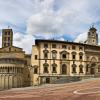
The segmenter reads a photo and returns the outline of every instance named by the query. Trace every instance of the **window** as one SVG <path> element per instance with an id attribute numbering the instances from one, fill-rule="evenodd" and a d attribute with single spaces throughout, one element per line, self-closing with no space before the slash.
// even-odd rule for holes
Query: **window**
<path id="1" fill-rule="evenodd" d="M 52 58 L 55 59 L 56 59 L 57 55 L 57 51 L 55 50 L 53 50 L 52 53 Z"/>
<path id="2" fill-rule="evenodd" d="M 35 60 L 37 60 L 37 55 L 35 55 Z"/>
<path id="3" fill-rule="evenodd" d="M 48 44 L 44 44 L 44 48 L 48 48 Z"/>
<path id="4" fill-rule="evenodd" d="M 100 64 L 98 67 L 98 72 L 100 72 Z"/>
<path id="5" fill-rule="evenodd" d="M 48 57 L 48 53 L 44 53 L 44 59 L 47 59 Z"/>
<path id="6" fill-rule="evenodd" d="M 51 72 L 56 73 L 56 68 L 57 67 L 53 66 L 53 71 Z"/>
<path id="7" fill-rule="evenodd" d="M 8 41 L 10 41 L 10 37 L 8 37 Z"/>
<path id="8" fill-rule="evenodd" d="M 65 59 L 66 59 L 66 54 L 62 54 L 62 58 Z"/>
<path id="9" fill-rule="evenodd" d="M 65 49 L 66 49 L 67 46 L 66 45 L 62 45 L 62 48 Z"/>
<path id="10" fill-rule="evenodd" d="M 55 59 L 56 59 L 56 53 L 52 53 L 52 58 Z"/>
<path id="11" fill-rule="evenodd" d="M 72 55 L 72 59 L 76 59 L 76 55 Z"/>
<path id="12" fill-rule="evenodd" d="M 55 64 L 52 64 L 52 72 L 55 73 L 56 73 L 56 70 L 57 64 L 53 63 Z"/>
<path id="13" fill-rule="evenodd" d="M 87 64 L 86 67 L 86 72 L 88 72 L 88 68 L 89 64 Z"/>
<path id="14" fill-rule="evenodd" d="M 82 48 L 80 45 L 79 50 L 83 50 L 83 46 Z"/>
<path id="15" fill-rule="evenodd" d="M 61 70 L 61 74 L 67 74 L 67 68 L 66 64 L 63 64 Z"/>
<path id="16" fill-rule="evenodd" d="M 48 73 L 48 66 L 50 66 L 46 63 L 43 64 L 44 69 L 44 73 Z"/>
<path id="17" fill-rule="evenodd" d="M 69 53 L 68 52 L 64 50 L 64 51 L 59 52 L 61 53 L 61 59 L 69 59 Z"/>
<path id="18" fill-rule="evenodd" d="M 47 50 L 43 50 L 44 55 L 44 59 L 48 59 L 48 55 L 49 51 Z"/>
<path id="19" fill-rule="evenodd" d="M 37 74 L 38 72 L 38 68 L 34 68 L 34 74 Z"/>
<path id="20" fill-rule="evenodd" d="M 52 48 L 56 48 L 56 44 L 52 44 Z"/>
<path id="21" fill-rule="evenodd" d="M 83 58 L 80 54 L 80 60 L 84 59 Z"/>
<path id="22" fill-rule="evenodd" d="M 73 64 L 72 67 L 72 73 L 76 73 L 76 64 Z"/>
<path id="23" fill-rule="evenodd" d="M 80 52 L 79 55 L 79 60 L 82 60 L 83 58 L 83 52 Z"/>
<path id="24" fill-rule="evenodd" d="M 77 49 L 76 48 L 73 44 L 72 49 L 73 50 Z"/>
<path id="25" fill-rule="evenodd" d="M 48 67 L 45 66 L 44 69 L 44 73 L 48 73 Z"/>
<path id="26" fill-rule="evenodd" d="M 10 31 L 8 31 L 8 35 L 10 35 Z"/>
<path id="27" fill-rule="evenodd" d="M 79 73 L 83 73 L 83 65 L 80 65 L 79 68 Z"/>

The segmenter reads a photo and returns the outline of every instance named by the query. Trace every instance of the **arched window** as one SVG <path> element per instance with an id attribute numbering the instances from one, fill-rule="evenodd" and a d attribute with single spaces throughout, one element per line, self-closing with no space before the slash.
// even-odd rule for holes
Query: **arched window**
<path id="1" fill-rule="evenodd" d="M 83 73 L 83 65 L 79 65 L 79 73 Z"/>
<path id="2" fill-rule="evenodd" d="M 69 59 L 69 53 L 67 51 L 63 51 L 59 53 L 61 53 L 61 59 Z"/>
<path id="3" fill-rule="evenodd" d="M 48 55 L 49 51 L 47 50 L 43 50 L 44 55 L 44 59 L 48 59 Z"/>
<path id="4" fill-rule="evenodd" d="M 63 64 L 61 70 L 62 73 L 60 74 L 67 74 L 67 68 L 66 64 Z"/>
<path id="5" fill-rule="evenodd" d="M 83 60 L 83 52 L 80 52 L 79 55 L 79 60 Z"/>
<path id="6" fill-rule="evenodd" d="M 44 69 L 44 73 L 48 73 L 48 69 L 49 65 L 46 63 L 44 64 L 43 65 Z"/>
<path id="7" fill-rule="evenodd" d="M 76 73 L 76 66 L 77 68 L 76 64 L 72 64 L 72 73 Z"/>
<path id="8" fill-rule="evenodd" d="M 72 59 L 75 60 L 76 58 L 76 52 L 72 52 Z"/>
<path id="9" fill-rule="evenodd" d="M 57 52 L 58 51 L 54 50 L 52 52 L 52 59 L 56 59 L 57 57 Z"/>

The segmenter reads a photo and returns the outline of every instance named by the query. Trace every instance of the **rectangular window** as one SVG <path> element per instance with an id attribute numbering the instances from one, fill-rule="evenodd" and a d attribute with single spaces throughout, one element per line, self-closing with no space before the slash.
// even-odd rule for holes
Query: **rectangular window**
<path id="1" fill-rule="evenodd" d="M 47 59 L 48 57 L 48 53 L 44 53 L 44 58 Z"/>
<path id="2" fill-rule="evenodd" d="M 72 55 L 72 59 L 76 59 L 76 56 L 74 55 Z"/>
<path id="3" fill-rule="evenodd" d="M 48 48 L 48 44 L 44 44 L 44 48 Z"/>
<path id="4" fill-rule="evenodd" d="M 52 48 L 56 48 L 56 44 L 52 44 Z"/>
<path id="5" fill-rule="evenodd" d="M 56 67 L 53 67 L 52 72 L 55 73 L 56 73 Z"/>
<path id="6" fill-rule="evenodd" d="M 10 37 L 8 37 L 8 41 L 10 41 Z"/>
<path id="7" fill-rule="evenodd" d="M 84 57 L 80 56 L 80 60 L 84 59 L 82 58 Z"/>
<path id="8" fill-rule="evenodd" d="M 72 46 L 72 50 L 75 50 L 76 48 L 73 44 Z"/>
<path id="9" fill-rule="evenodd" d="M 35 60 L 37 60 L 37 55 L 35 55 Z"/>
<path id="10" fill-rule="evenodd" d="M 8 35 L 10 35 L 10 31 L 8 31 Z"/>

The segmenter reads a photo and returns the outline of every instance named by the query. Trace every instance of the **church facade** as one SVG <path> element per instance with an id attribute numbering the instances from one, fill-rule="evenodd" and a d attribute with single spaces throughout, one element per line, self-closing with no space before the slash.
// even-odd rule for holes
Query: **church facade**
<path id="1" fill-rule="evenodd" d="M 78 43 L 65 41 L 51 40 L 44 40 L 40 39 L 35 41 L 35 45 L 32 46 L 32 53 L 31 60 L 31 64 L 34 68 L 33 79 L 33 84 L 35 85 L 39 84 L 52 83 L 56 83 L 60 81 L 65 81 L 70 77 L 76 76 L 80 77 L 93 76 L 99 77 L 100 75 L 100 47 L 98 44 L 98 36 L 96 28 L 93 27 L 93 26 L 89 29 L 88 33 L 88 37 L 85 43 Z"/>
<path id="2" fill-rule="evenodd" d="M 0 90 L 4 89 L 15 88 L 26 86 L 30 86 L 30 72 L 28 66 L 29 64 L 30 66 L 30 63 L 31 55 L 28 55 L 24 53 L 26 52 L 22 50 L 24 49 L 14 46 L 13 45 L 13 33 L 12 29 L 3 29 L 2 32 L 2 48 L 0 48 Z"/>

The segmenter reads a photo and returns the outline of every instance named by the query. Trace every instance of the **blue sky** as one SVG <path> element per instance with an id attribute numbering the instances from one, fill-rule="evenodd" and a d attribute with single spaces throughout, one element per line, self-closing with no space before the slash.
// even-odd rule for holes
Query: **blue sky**
<path id="1" fill-rule="evenodd" d="M 49 39 L 53 38 L 61 40 L 78 41 L 86 39 L 86 34 L 93 23 L 98 30 L 98 33 L 100 33 L 100 5 L 99 0 L 0 0 L 0 31 L 2 28 L 6 28 L 9 26 L 13 29 L 14 33 L 14 45 L 24 48 L 24 50 L 28 53 L 32 52 L 31 51 L 31 48 L 34 43 L 34 41 L 36 38 L 40 38 Z M 0 38 L 1 40 L 1 35 Z"/>

